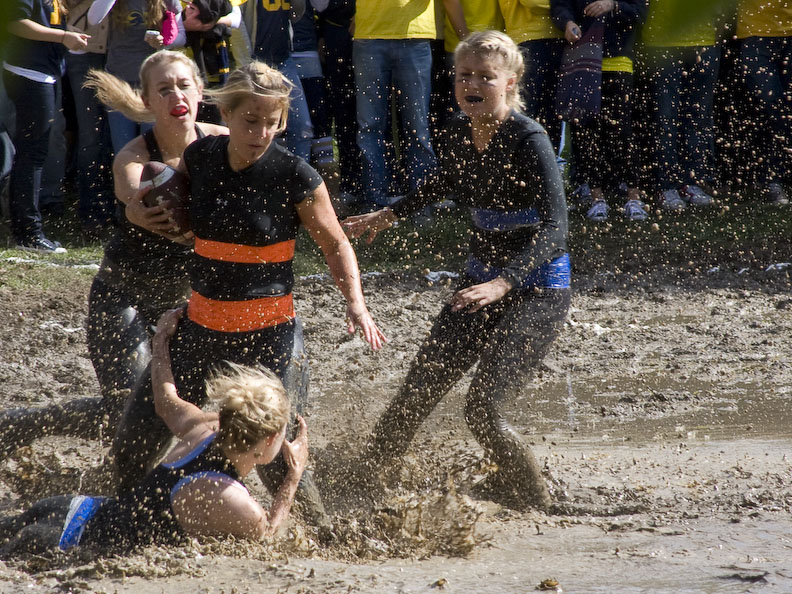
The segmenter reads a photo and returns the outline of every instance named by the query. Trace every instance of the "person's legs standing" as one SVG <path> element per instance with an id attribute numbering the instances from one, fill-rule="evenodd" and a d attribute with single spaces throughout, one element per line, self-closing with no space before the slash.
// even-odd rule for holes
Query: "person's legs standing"
<path id="1" fill-rule="evenodd" d="M 110 224 L 113 216 L 114 198 L 110 173 L 111 168 L 109 134 L 105 109 L 96 98 L 92 90 L 81 87 L 89 69 L 101 69 L 104 65 L 104 55 L 95 53 L 75 54 L 69 53 L 66 61 L 70 84 L 75 104 L 78 126 L 77 168 L 79 197 L 78 213 L 84 229 L 93 230 Z"/>
<path id="2" fill-rule="evenodd" d="M 436 159 L 431 144 L 429 121 L 429 114 L 431 94 L 431 72 L 432 56 L 430 42 L 420 40 L 400 40 L 392 42 L 396 52 L 393 57 L 393 85 L 396 91 L 401 122 L 400 130 L 404 137 L 404 145 L 406 149 L 406 166 L 408 177 L 408 186 L 410 190 L 415 189 L 435 166 Z"/>
<path id="3" fill-rule="evenodd" d="M 301 84 L 296 65 L 290 57 L 278 67 L 282 74 L 294 85 L 290 97 L 290 104 L 286 130 L 283 137 L 288 149 L 296 155 L 310 163 L 311 153 L 311 143 L 314 135 L 310 117 L 309 107 Z"/>
<path id="4" fill-rule="evenodd" d="M 16 108 L 16 126 L 14 142 L 16 155 L 10 178 L 10 203 L 11 227 L 14 238 L 17 242 L 24 243 L 34 238 L 43 236 L 41 214 L 39 210 L 39 201 L 43 166 L 47 156 L 49 140 L 55 113 L 56 88 L 54 84 L 38 83 L 4 70 L 3 75 L 6 92 Z"/>
<path id="5" fill-rule="evenodd" d="M 361 158 L 361 182 L 365 200 L 372 206 L 383 206 L 387 204 L 389 182 L 387 173 L 385 141 L 389 106 L 391 83 L 391 40 L 355 40 L 353 47 L 353 60 L 357 93 L 356 104 L 358 129 L 357 140 Z"/>

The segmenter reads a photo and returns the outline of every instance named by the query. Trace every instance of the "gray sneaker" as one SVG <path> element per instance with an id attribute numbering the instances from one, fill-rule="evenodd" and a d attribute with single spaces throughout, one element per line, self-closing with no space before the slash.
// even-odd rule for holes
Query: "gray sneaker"
<path id="1" fill-rule="evenodd" d="M 770 183 L 765 190 L 765 201 L 770 204 L 783 206 L 789 204 L 789 199 L 782 185 L 778 183 Z"/>
<path id="2" fill-rule="evenodd" d="M 694 184 L 683 185 L 679 192 L 678 192 L 681 198 L 687 202 L 692 206 L 701 207 L 709 206 L 712 204 L 713 200 L 712 196 L 708 195 L 702 188 Z"/>
<path id="3" fill-rule="evenodd" d="M 663 210 L 672 211 L 680 211 L 686 208 L 687 204 L 676 189 L 670 189 L 662 192 L 660 196 L 660 205 Z"/>
<path id="4" fill-rule="evenodd" d="M 624 206 L 624 213 L 626 218 L 631 221 L 642 221 L 647 219 L 649 217 L 646 206 L 641 200 L 635 199 L 631 199 L 626 202 Z"/>
<path id="5" fill-rule="evenodd" d="M 595 200 L 587 211 L 586 216 L 589 220 L 600 222 L 607 220 L 609 211 L 609 207 L 605 200 L 599 199 L 601 200 Z"/>

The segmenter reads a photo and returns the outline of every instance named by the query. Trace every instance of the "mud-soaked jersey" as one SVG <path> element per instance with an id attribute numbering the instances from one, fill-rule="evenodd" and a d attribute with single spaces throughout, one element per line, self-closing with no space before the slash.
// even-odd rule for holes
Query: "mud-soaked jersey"
<path id="1" fill-rule="evenodd" d="M 100 271 L 100 277 L 111 286 L 115 286 L 133 283 L 135 287 L 128 287 L 131 292 L 138 293 L 144 291 L 157 294 L 157 300 L 175 304 L 183 300 L 188 293 L 189 285 L 187 268 L 191 251 L 190 247 L 172 241 L 162 236 L 151 232 L 128 221 L 126 217 L 124 204 L 117 200 L 116 216 L 120 226 L 105 247 L 105 260 Z M 164 161 L 152 128 L 142 134 L 151 161 Z M 199 139 L 206 135 L 196 124 L 195 131 Z"/>
<path id="2" fill-rule="evenodd" d="M 566 241 L 568 228 L 566 203 L 562 181 L 552 146 L 544 129 L 532 119 L 513 111 L 499 127 L 484 150 L 479 153 L 473 142 L 470 119 L 463 113 L 457 114 L 445 128 L 437 145 L 438 168 L 425 184 L 395 204 L 392 209 L 397 216 L 403 217 L 451 194 L 458 205 L 469 208 L 472 222 L 472 232 L 466 269 L 466 275 L 476 282 L 487 282 L 499 276 L 506 278 L 514 288 L 565 288 L 569 286 L 570 266 Z"/>
<path id="3" fill-rule="evenodd" d="M 322 181 L 317 172 L 301 159 L 274 142 L 259 160 L 241 171 L 233 171 L 228 160 L 228 136 L 209 136 L 192 144 L 185 150 L 184 159 L 191 181 L 191 197 L 190 214 L 195 244 L 190 270 L 191 297 L 188 308 L 188 318 L 203 327 L 222 332 L 243 332 L 259 330 L 290 321 L 295 317 L 292 298 L 293 275 L 292 262 L 300 220 L 295 206 L 309 197 Z"/>
<path id="4" fill-rule="evenodd" d="M 159 464 L 145 479 L 142 483 L 117 499 L 76 498 L 78 505 L 65 524 L 60 546 L 64 550 L 76 544 L 84 544 L 133 546 L 155 542 L 162 543 L 175 543 L 182 539 L 185 533 L 174 516 L 172 505 L 173 499 L 181 488 L 197 480 L 211 480 L 245 489 L 235 468 L 219 448 L 213 444 L 216 434 L 211 434 L 181 459 L 171 463 Z"/>

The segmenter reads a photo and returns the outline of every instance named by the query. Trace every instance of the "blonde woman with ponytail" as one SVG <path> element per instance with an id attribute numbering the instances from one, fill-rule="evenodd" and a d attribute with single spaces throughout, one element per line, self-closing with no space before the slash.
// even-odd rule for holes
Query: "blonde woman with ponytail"
<path id="1" fill-rule="evenodd" d="M 160 318 L 153 341 L 154 405 L 160 418 L 179 441 L 163 461 L 147 475 L 142 482 L 115 498 L 61 495 L 42 500 L 20 515 L 0 519 L 1 558 L 56 548 L 66 550 L 78 546 L 133 548 L 151 543 L 178 544 L 188 536 L 227 535 L 256 540 L 273 536 L 287 518 L 308 457 L 307 428 L 302 416 L 297 418 L 299 427 L 295 440 L 285 440 L 290 404 L 282 383 L 267 369 L 230 364 L 207 381 L 207 392 L 218 407 L 218 412 L 206 412 L 178 397 L 170 364 L 169 343 L 183 310 L 174 308 Z M 241 482 L 255 466 L 272 461 L 278 453 L 282 453 L 287 470 L 268 510 L 264 510 Z"/>
<path id="2" fill-rule="evenodd" d="M 291 84 L 278 70 L 254 61 L 231 73 L 225 85 L 204 94 L 217 105 L 229 129 L 228 136 L 209 136 L 194 143 L 185 151 L 181 166 L 191 180 L 190 217 L 195 240 L 190 273 L 192 291 L 186 314 L 171 344 L 174 374 L 182 398 L 199 406 L 206 401 L 205 378 L 219 360 L 271 368 L 292 390 L 290 378 L 297 346 L 302 341 L 293 301 L 294 273 L 292 268 L 298 228 L 302 225 L 323 253 L 331 273 L 346 302 L 346 332 L 357 333 L 376 351 L 384 346 L 385 338 L 366 307 L 355 253 L 337 221 L 325 184 L 314 169 L 275 140 L 286 129 Z M 149 386 L 140 385 L 128 402 L 113 447 L 119 475 L 126 482 L 137 480 L 161 445 L 164 434 L 154 421 Z M 326 526 L 328 521 L 309 475 L 305 474 L 298 496 L 311 522 Z M 270 491 L 283 480 L 283 471 L 274 464 L 259 473 Z"/>
<path id="3" fill-rule="evenodd" d="M 139 69 L 146 58 L 156 51 L 164 47 L 173 48 L 183 46 L 186 40 L 180 16 L 182 8 L 179 0 L 94 0 L 87 14 L 89 24 L 94 25 L 105 21 L 109 21 L 109 29 L 105 70 L 133 87 L 138 87 L 142 82 L 139 76 Z M 140 124 L 142 120 L 126 117 L 121 109 L 109 112 L 108 119 L 114 152 L 118 153 L 126 144 L 148 127 Z M 161 32 L 166 21 L 177 28 L 178 34 L 166 40 Z"/>
<path id="4" fill-rule="evenodd" d="M 153 127 L 131 141 L 116 156 L 113 163 L 117 224 L 104 250 L 104 257 L 90 290 L 87 335 L 88 350 L 101 389 L 101 398 L 76 399 L 63 405 L 12 410 L 0 414 L 0 460 L 14 449 L 47 435 L 77 435 L 84 438 L 97 438 L 108 430 L 103 424 L 108 423 L 112 434 L 121 416 L 126 398 L 144 378 L 151 355 L 150 339 L 155 322 L 163 312 L 186 302 L 190 291 L 187 264 L 191 249 L 188 239 L 169 234 L 168 213 L 165 206 L 145 207 L 141 200 L 146 191 L 138 189 L 143 165 L 152 159 L 179 168 L 184 149 L 196 139 L 213 134 L 228 134 L 225 127 L 195 121 L 203 87 L 195 63 L 180 52 L 162 50 L 145 59 L 140 69 L 141 90 L 136 90 L 124 81 L 103 71 L 90 71 L 86 84 L 109 109 L 115 110 L 136 121 L 153 123 Z"/>

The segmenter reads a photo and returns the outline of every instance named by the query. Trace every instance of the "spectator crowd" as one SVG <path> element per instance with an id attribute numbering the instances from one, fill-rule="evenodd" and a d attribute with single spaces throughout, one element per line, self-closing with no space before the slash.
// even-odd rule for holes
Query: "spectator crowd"
<path id="1" fill-rule="evenodd" d="M 546 127 L 562 168 L 568 161 L 569 206 L 594 221 L 605 221 L 616 212 L 634 222 L 651 218 L 655 209 L 690 212 L 710 206 L 720 193 L 735 191 L 778 206 L 787 204 L 792 118 L 792 3 L 788 0 L 741 0 L 718 4 L 687 24 L 672 13 L 673 0 L 357 0 L 11 0 L 4 10 L 3 91 L 0 95 L 0 159 L 13 241 L 22 248 L 48 252 L 66 251 L 44 235 L 41 213 L 59 215 L 64 209 L 64 188 L 70 183 L 78 196 L 78 214 L 86 240 L 105 239 L 117 218 L 111 170 L 113 155 L 149 127 L 101 104 L 89 82 L 91 70 L 103 70 L 136 88 L 142 61 L 159 48 L 178 49 L 196 61 L 207 89 L 222 87 L 233 68 L 256 58 L 280 70 L 292 84 L 291 109 L 282 141 L 288 149 L 312 164 L 327 181 L 337 209 L 371 211 L 414 189 L 436 168 L 433 140 L 456 106 L 451 89 L 451 58 L 455 45 L 474 30 L 503 30 L 523 51 L 526 61 L 523 92 L 526 114 Z M 596 96 L 583 114 L 572 118 L 561 112 L 558 98 L 571 81 L 562 73 L 573 64 L 575 52 L 593 51 L 595 66 L 572 77 L 572 85 L 591 86 Z M 221 124 L 220 113 L 210 105 L 202 105 L 199 120 Z"/>

